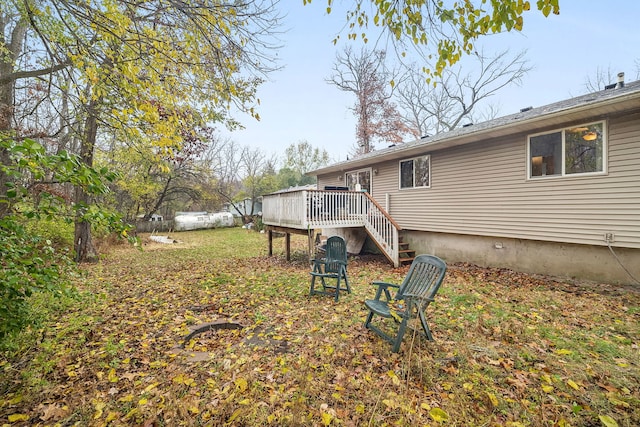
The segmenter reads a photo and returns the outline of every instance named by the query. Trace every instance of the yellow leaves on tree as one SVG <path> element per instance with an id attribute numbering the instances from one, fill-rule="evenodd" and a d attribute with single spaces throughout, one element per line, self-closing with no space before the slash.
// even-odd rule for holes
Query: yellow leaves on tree
<path id="1" fill-rule="evenodd" d="M 485 2 L 457 1 L 451 3 L 437 2 L 437 7 L 433 7 L 432 2 L 427 0 L 397 3 L 386 0 L 371 0 L 367 2 L 356 2 L 347 13 L 348 40 L 355 40 L 360 37 L 365 43 L 367 39 L 367 32 L 358 33 L 358 29 L 367 29 L 370 23 L 387 31 L 398 41 L 409 41 L 414 45 L 420 47 L 429 47 L 435 45 L 437 52 L 434 74 L 440 75 L 443 69 L 456 63 L 465 54 L 473 52 L 475 40 L 484 35 L 499 33 L 503 31 L 521 31 L 525 25 L 523 15 L 531 9 L 530 1 L 523 0 L 509 0 Z M 559 0 L 537 0 L 536 7 L 545 17 L 560 13 Z M 332 11 L 328 7 L 327 14 Z M 334 39 L 334 45 L 339 38 Z"/>

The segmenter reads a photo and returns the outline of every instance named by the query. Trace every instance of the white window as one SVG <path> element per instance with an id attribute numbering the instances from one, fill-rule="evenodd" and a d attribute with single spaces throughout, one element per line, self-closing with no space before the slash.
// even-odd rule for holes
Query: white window
<path id="1" fill-rule="evenodd" d="M 426 188 L 430 187 L 430 155 L 426 155 L 410 159 L 400 161 L 400 189 L 417 188 Z"/>
<path id="2" fill-rule="evenodd" d="M 528 140 L 529 178 L 536 178 L 550 176 L 573 176 L 579 174 L 589 174 L 606 172 L 606 141 L 605 122 L 596 122 L 529 136 Z"/>

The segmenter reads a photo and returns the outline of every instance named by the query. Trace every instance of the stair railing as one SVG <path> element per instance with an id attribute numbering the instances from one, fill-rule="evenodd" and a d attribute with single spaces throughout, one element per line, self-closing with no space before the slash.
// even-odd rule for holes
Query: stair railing
<path id="1" fill-rule="evenodd" d="M 373 198 L 369 193 L 361 193 L 365 196 L 366 205 L 366 209 L 363 216 L 365 229 L 374 240 L 379 249 L 385 254 L 389 260 L 393 262 L 396 268 L 400 266 L 399 257 L 399 232 L 401 228 L 386 211 Z"/>

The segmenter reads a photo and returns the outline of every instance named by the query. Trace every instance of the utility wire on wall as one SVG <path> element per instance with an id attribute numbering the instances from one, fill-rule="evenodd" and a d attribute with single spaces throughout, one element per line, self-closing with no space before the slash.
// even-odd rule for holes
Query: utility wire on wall
<path id="1" fill-rule="evenodd" d="M 629 276 L 635 282 L 640 285 L 640 282 L 623 264 L 613 249 L 610 243 L 607 244 L 607 245 L 612 254 L 616 260 L 622 268 Z"/>

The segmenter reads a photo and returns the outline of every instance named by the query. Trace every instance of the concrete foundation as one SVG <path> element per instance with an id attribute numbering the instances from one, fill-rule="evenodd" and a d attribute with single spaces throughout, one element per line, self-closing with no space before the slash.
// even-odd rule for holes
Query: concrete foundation
<path id="1" fill-rule="evenodd" d="M 628 284 L 640 286 L 625 270 L 632 274 L 636 279 L 640 281 L 640 250 L 636 249 L 612 247 L 614 253 L 606 246 L 592 246 L 506 238 L 474 236 L 402 230 L 403 238 L 417 254 L 426 253 L 433 254 L 442 258 L 448 262 L 466 262 L 485 267 L 501 267 L 527 273 L 542 274 L 567 278 L 619 284 Z"/>

